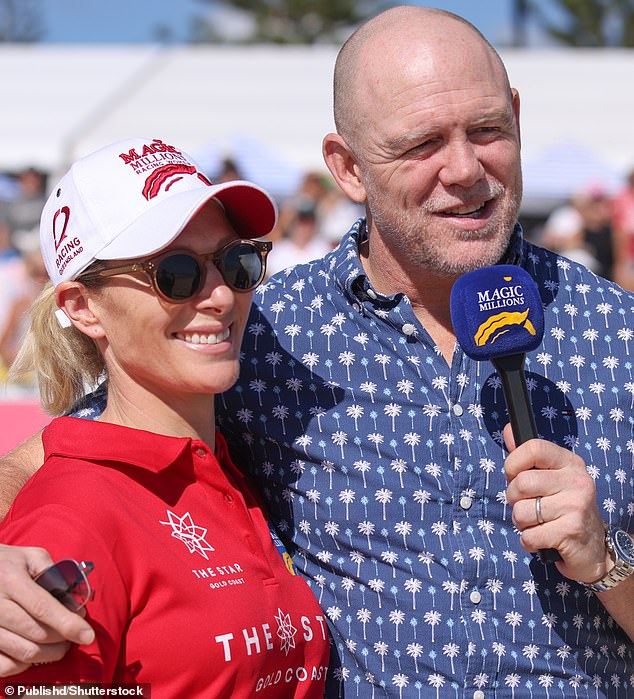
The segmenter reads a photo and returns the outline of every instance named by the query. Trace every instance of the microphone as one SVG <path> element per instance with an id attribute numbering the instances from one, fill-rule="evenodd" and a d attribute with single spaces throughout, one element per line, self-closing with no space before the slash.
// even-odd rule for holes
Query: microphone
<path id="1" fill-rule="evenodd" d="M 450 309 L 453 326 L 459 344 L 467 356 L 478 361 L 490 360 L 502 379 L 504 396 L 515 442 L 517 446 L 538 436 L 524 371 L 525 354 L 541 345 L 544 331 L 544 313 L 537 285 L 525 270 L 513 265 L 497 265 L 465 273 L 453 285 L 450 300 Z M 555 549 L 540 549 L 539 554 L 543 562 L 561 560 L 559 552 Z"/>

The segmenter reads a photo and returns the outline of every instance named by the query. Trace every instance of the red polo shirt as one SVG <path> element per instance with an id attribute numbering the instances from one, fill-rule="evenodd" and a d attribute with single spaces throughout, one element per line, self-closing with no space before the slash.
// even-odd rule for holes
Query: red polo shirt
<path id="1" fill-rule="evenodd" d="M 95 563 L 89 578 L 96 595 L 87 605 L 88 617 L 97 635 L 92 646 L 74 647 L 61 662 L 35 667 L 3 683 L 50 684 L 56 682 L 151 683 L 153 699 L 182 697 L 291 698 L 322 697 L 329 649 L 325 617 L 304 580 L 290 572 L 272 537 L 265 517 L 244 476 L 230 461 L 223 438 L 218 434 L 215 456 L 204 443 L 186 438 L 173 438 L 101 422 L 64 417 L 54 420 L 44 432 L 45 463 L 22 490 L 0 528 L 1 542 L 47 547 L 55 561 L 66 557 Z"/>

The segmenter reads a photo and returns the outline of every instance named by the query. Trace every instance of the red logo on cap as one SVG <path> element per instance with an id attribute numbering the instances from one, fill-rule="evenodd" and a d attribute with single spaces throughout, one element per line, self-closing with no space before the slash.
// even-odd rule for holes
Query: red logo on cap
<path id="1" fill-rule="evenodd" d="M 62 242 L 66 237 L 66 231 L 70 216 L 70 210 L 68 206 L 64 206 L 55 212 L 53 219 L 53 233 L 55 248 L 56 252 L 58 250 Z"/>
<path id="2" fill-rule="evenodd" d="M 157 196 L 162 189 L 168 191 L 172 185 L 181 179 L 183 175 L 192 175 L 197 174 L 198 178 L 207 185 L 211 184 L 207 178 L 196 170 L 195 166 L 180 164 L 168 164 L 154 170 L 147 178 L 142 192 L 144 197 L 149 200 Z"/>

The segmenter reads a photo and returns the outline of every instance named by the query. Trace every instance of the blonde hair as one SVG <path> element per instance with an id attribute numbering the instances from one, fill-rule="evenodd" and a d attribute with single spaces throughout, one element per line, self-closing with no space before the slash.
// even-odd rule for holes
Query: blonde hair
<path id="1" fill-rule="evenodd" d="M 73 326 L 62 328 L 55 314 L 57 309 L 54 289 L 50 281 L 43 289 L 31 307 L 29 327 L 25 339 L 9 372 L 9 378 L 15 380 L 33 371 L 38 384 L 42 406 L 50 415 L 61 415 L 70 411 L 77 402 L 85 395 L 87 388 L 95 386 L 103 373 L 105 367 L 103 358 L 95 342 Z"/>

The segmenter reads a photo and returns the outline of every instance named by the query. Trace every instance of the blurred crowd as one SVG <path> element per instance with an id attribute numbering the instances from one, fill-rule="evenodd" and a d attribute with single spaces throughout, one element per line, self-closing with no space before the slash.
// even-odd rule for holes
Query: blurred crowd
<path id="1" fill-rule="evenodd" d="M 343 235 L 357 218 L 364 214 L 364 209 L 347 198 L 335 184 L 328 174 L 308 172 L 304 176 L 296 192 L 291 196 L 279 203 L 280 215 L 276 228 L 268 238 L 274 241 L 273 248 L 267 259 L 267 274 L 270 276 L 291 266 L 313 260 L 322 256 L 337 245 Z M 222 164 L 220 171 L 215 176 L 211 173 L 211 181 L 218 182 L 235 179 L 246 179 L 233 160 L 227 159 Z"/>
<path id="2" fill-rule="evenodd" d="M 532 232 L 532 239 L 539 244 L 559 253 L 573 261 L 580 262 L 600 276 L 607 278 L 630 290 L 634 290 L 634 172 L 632 170 L 623 189 L 613 197 L 599 184 L 591 184 L 573 196 L 569 202 L 553 210 L 541 228 Z"/>
<path id="3" fill-rule="evenodd" d="M 24 337 L 27 310 L 47 279 L 39 249 L 39 219 L 47 194 L 47 175 L 31 167 L 18 173 L 0 177 L 0 387 L 0 397 L 35 392 L 28 378 L 22 385 L 6 384 L 6 373 Z M 574 195 L 569 202 L 553 210 L 539 227 L 527 232 L 531 240 L 584 264 L 599 275 L 615 281 L 625 288 L 634 290 L 634 169 L 622 190 L 613 197 L 599 184 L 589 186 Z M 296 192 L 279 203 L 280 215 L 278 224 L 270 237 L 275 243 L 268 260 L 268 275 L 274 274 L 288 267 L 320 257 L 335 247 L 354 220 L 363 214 L 363 208 L 347 199 L 327 173 L 308 172 L 304 176 Z M 207 174 L 216 182 L 245 178 L 235 162 L 229 158 L 220 163 L 218 172 Z"/>
<path id="4" fill-rule="evenodd" d="M 46 187 L 47 179 L 45 174 L 33 168 L 28 168 L 12 177 L 4 178 L 0 190 L 0 382 L 3 382 L 23 339 L 29 307 L 48 278 L 39 249 L 39 219 L 47 194 Z M 11 393 L 32 392 L 34 387 L 26 379 L 24 385 L 11 385 Z"/>

